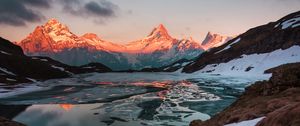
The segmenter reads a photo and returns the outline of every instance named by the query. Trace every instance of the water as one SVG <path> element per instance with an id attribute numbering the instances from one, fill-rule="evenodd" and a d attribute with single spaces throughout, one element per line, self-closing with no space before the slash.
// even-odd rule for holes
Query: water
<path id="1" fill-rule="evenodd" d="M 166 125 L 184 126 L 188 125 L 191 121 L 197 119 L 206 120 L 234 102 L 239 95 L 243 92 L 245 87 L 256 79 L 226 77 L 215 75 L 191 75 L 171 73 L 114 73 L 98 74 L 94 73 L 81 75 L 72 78 L 46 81 L 32 84 L 22 85 L 13 88 L 3 87 L 0 93 L 1 98 L 0 115 L 31 126 L 103 126 L 107 125 L 114 126 Z"/>

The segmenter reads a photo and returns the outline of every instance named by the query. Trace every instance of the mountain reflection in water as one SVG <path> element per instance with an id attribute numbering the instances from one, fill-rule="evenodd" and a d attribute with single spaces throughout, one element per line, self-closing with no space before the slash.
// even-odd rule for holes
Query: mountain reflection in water
<path id="1" fill-rule="evenodd" d="M 58 80 L 50 83 L 55 86 L 48 89 L 0 99 L 0 103 L 8 108 L 13 105 L 13 109 L 8 110 L 19 110 L 10 115 L 11 112 L 0 110 L 0 116 L 9 117 L 14 120 L 32 126 L 80 126 L 84 125 L 91 126 L 107 125 L 116 126 L 162 125 L 174 125 L 183 126 L 188 125 L 190 121 L 197 119 L 206 120 L 229 105 L 243 92 L 243 88 L 252 81 L 247 79 L 243 80 L 239 79 L 215 76 L 211 77 L 195 78 L 188 78 L 176 80 L 174 75 L 162 74 L 145 76 L 146 80 L 141 79 L 143 76 L 131 74 L 127 76 L 135 76 L 137 80 L 118 81 L 98 80 L 98 78 L 92 79 L 84 79 L 91 77 L 89 76 L 80 79 Z M 113 74 L 105 74 L 100 77 L 107 78 L 113 78 L 120 77 Z M 50 82 L 45 82 L 38 85 L 49 85 Z M 127 75 L 119 74 L 123 78 Z M 174 78 L 172 81 L 165 78 Z"/>

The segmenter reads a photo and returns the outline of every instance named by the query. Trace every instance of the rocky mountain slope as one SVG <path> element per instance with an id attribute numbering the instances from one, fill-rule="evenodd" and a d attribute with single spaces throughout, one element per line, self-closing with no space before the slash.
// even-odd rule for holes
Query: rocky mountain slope
<path id="1" fill-rule="evenodd" d="M 203 53 L 195 62 L 188 65 L 184 67 L 183 72 L 190 73 L 197 71 L 203 73 L 230 74 L 250 74 L 254 75 L 261 74 L 267 69 L 278 66 L 282 64 L 291 63 L 300 61 L 300 21 L 300 12 L 295 12 L 275 22 L 253 28 L 231 40 L 227 43 L 219 47 L 211 49 L 207 52 Z"/>
<path id="2" fill-rule="evenodd" d="M 164 66 L 181 59 L 190 59 L 194 58 L 204 51 L 197 42 L 189 39 L 184 39 L 180 40 L 174 38 L 169 35 L 167 29 L 162 24 L 152 30 L 152 31 L 146 38 L 128 43 L 124 45 L 117 44 L 103 40 L 95 34 L 89 33 L 82 36 L 78 36 L 72 33 L 68 27 L 54 19 L 50 19 L 45 25 L 39 26 L 29 35 L 25 39 L 18 43 L 23 49 L 27 55 L 34 56 L 46 56 L 70 65 L 74 65 L 78 66 L 92 62 L 99 62 L 117 70 L 136 69 L 158 67 Z"/>
<path id="3" fill-rule="evenodd" d="M 77 67 L 69 66 L 49 58 L 43 57 L 29 57 L 25 55 L 20 47 L 15 45 L 9 41 L 2 38 L 0 38 L 0 84 L 11 84 L 31 82 L 41 80 L 45 80 L 49 79 L 69 77 L 70 75 L 74 74 L 90 72 L 107 72 L 112 70 L 100 63 L 94 64 L 90 64 L 83 66 Z"/>
<path id="4" fill-rule="evenodd" d="M 257 82 L 249 87 L 247 87 L 245 93 L 235 102 L 223 111 L 213 117 L 209 120 L 203 122 L 199 120 L 198 121 L 194 121 L 189 125 L 194 126 L 222 126 L 226 124 L 232 124 L 240 122 L 240 124 L 252 121 L 256 121 L 254 125 L 259 126 L 296 126 L 300 125 L 300 63 L 294 63 L 292 64 L 287 64 L 274 68 L 267 70 L 266 73 L 273 73 L 273 75 L 269 81 L 265 81 Z"/>

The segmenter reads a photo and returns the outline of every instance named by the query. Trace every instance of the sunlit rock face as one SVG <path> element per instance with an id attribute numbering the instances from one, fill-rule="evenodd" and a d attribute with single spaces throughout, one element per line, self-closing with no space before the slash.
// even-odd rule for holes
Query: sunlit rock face
<path id="1" fill-rule="evenodd" d="M 81 65 L 93 62 L 100 62 L 116 70 L 137 69 L 159 67 L 167 65 L 182 59 L 193 59 L 203 52 L 203 49 L 198 42 L 191 39 L 181 39 L 181 40 L 171 37 L 168 33 L 167 29 L 161 24 L 152 30 L 152 32 L 145 38 L 122 45 L 103 40 L 97 35 L 92 33 L 88 33 L 81 36 L 78 36 L 71 32 L 67 26 L 62 24 L 55 19 L 50 19 L 46 24 L 36 27 L 36 29 L 24 39 L 18 43 L 23 49 L 27 55 L 40 56 L 47 56 L 55 59 L 70 65 Z"/>

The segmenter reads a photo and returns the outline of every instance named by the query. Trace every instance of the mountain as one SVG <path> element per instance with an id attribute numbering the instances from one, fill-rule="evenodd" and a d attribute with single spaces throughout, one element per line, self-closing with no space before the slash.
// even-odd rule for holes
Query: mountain
<path id="1" fill-rule="evenodd" d="M 296 62 L 300 61 L 300 21 L 300 10 L 299 12 L 293 13 L 277 21 L 253 28 L 231 40 L 225 44 L 219 47 L 211 49 L 211 50 L 200 55 L 196 61 L 184 67 L 183 72 L 190 73 L 197 71 L 201 73 L 206 73 L 240 75 L 257 75 L 262 74 L 266 70 L 283 64 Z"/>
<path id="2" fill-rule="evenodd" d="M 253 123 L 250 125 L 263 126 L 298 126 L 300 119 L 300 101 L 295 99 L 300 99 L 300 63 L 295 63 L 291 64 L 282 65 L 278 67 L 270 69 L 265 72 L 272 73 L 272 77 L 267 81 L 261 81 L 254 84 L 246 88 L 244 93 L 231 105 L 227 108 L 210 119 L 205 121 L 196 120 L 191 123 L 190 126 L 223 126 L 226 124 L 236 125 L 236 126 L 244 124 L 245 126 L 250 124 L 245 122 L 259 122 L 257 123 Z"/>
<path id="3" fill-rule="evenodd" d="M 181 39 L 181 40 L 171 37 L 165 27 L 161 24 L 158 27 L 154 28 L 150 34 L 145 38 L 137 41 L 131 42 L 130 43 L 125 45 L 127 52 L 123 53 L 129 59 L 128 61 L 132 64 L 134 64 L 140 66 L 139 68 L 157 68 L 171 64 L 181 59 L 192 59 L 196 57 L 203 52 L 203 50 L 199 44 L 193 40 L 191 39 Z"/>
<path id="4" fill-rule="evenodd" d="M 32 82 L 37 81 L 41 81 L 49 79 L 62 78 L 68 77 L 74 74 L 84 73 L 91 72 L 108 72 L 112 70 L 101 64 L 97 63 L 97 65 L 93 64 L 89 64 L 84 66 L 78 67 L 69 66 L 59 62 L 46 57 L 29 57 L 24 54 L 22 48 L 16 45 L 11 42 L 0 37 L 0 84 L 12 84 Z"/>
<path id="5" fill-rule="evenodd" d="M 233 37 L 223 36 L 221 36 L 221 35 L 209 32 L 208 32 L 206 37 L 202 43 L 201 42 L 201 47 L 206 50 L 208 50 L 215 47 L 218 47 L 224 44 L 230 40 L 234 38 Z"/>
<path id="6" fill-rule="evenodd" d="M 109 52 L 121 52 L 125 51 L 126 48 L 124 46 L 112 43 L 113 42 L 109 42 L 101 39 L 100 37 L 93 33 L 87 33 L 80 37 L 89 44 L 96 47 L 96 50 L 103 50 Z"/>
<path id="7" fill-rule="evenodd" d="M 67 26 L 64 25 L 55 19 L 51 19 L 44 25 L 36 27 L 36 29 L 18 44 L 22 47 L 26 55 L 33 56 L 46 56 L 70 65 L 78 66 L 94 62 L 99 62 L 115 70 L 137 69 L 159 67 L 167 65 L 181 59 L 193 59 L 204 51 L 198 43 L 190 39 L 176 39 L 170 36 L 166 28 L 161 24 L 157 27 L 153 29 L 151 33 L 147 37 L 140 40 L 134 41 L 124 45 L 114 43 L 103 40 L 95 34 L 91 33 L 84 34 L 83 36 L 78 36 L 72 33 Z"/>
<path id="8" fill-rule="evenodd" d="M 125 46 L 129 53 L 151 53 L 156 51 L 169 50 L 175 45 L 177 44 L 178 40 L 175 39 L 171 37 L 168 33 L 167 29 L 161 24 L 158 27 L 154 28 L 150 34 L 145 38 L 144 39 L 132 42 L 126 45 Z M 195 48 L 197 48 L 196 46 Z"/>

